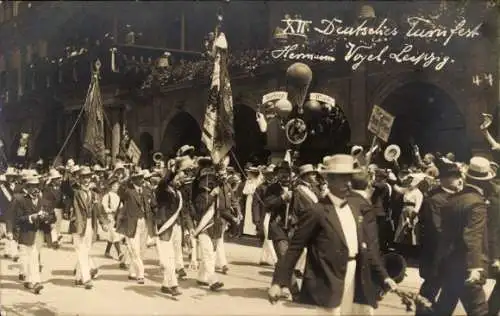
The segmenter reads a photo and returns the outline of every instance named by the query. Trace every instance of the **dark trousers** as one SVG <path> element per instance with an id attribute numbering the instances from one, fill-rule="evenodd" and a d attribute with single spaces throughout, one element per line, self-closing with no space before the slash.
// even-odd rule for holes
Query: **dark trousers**
<path id="1" fill-rule="evenodd" d="M 497 275 L 495 285 L 491 294 L 489 298 L 488 303 L 489 315 L 497 315 L 500 311 L 500 275 Z"/>
<path id="2" fill-rule="evenodd" d="M 451 271 L 455 269 L 452 269 L 446 272 L 441 284 L 442 284 L 441 292 L 437 301 L 433 308 L 435 315 L 443 316 L 452 315 L 459 300 L 461 301 L 468 316 L 488 316 L 488 306 L 485 293 L 483 289 L 483 285 L 477 284 L 466 284 L 467 273 L 464 271 Z M 448 267 L 452 267 L 454 265 L 447 265 Z"/>
<path id="3" fill-rule="evenodd" d="M 386 216 L 378 216 L 376 217 L 378 236 L 378 241 L 379 247 L 382 252 L 386 252 L 391 244 L 394 236 L 394 232 L 390 222 L 388 220 Z"/>
<path id="4" fill-rule="evenodd" d="M 282 260 L 282 259 L 286 253 L 289 245 L 289 241 L 287 240 L 273 240 L 273 245 L 275 249 L 278 260 L 278 261 Z"/>

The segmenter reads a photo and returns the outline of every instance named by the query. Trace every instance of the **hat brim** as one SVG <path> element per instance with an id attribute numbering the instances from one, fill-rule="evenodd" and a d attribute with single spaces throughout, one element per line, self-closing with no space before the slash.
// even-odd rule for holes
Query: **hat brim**
<path id="1" fill-rule="evenodd" d="M 494 179 L 496 175 L 494 172 L 491 171 L 487 173 L 489 174 L 483 177 L 479 177 L 470 175 L 467 171 L 466 173 L 466 177 L 470 179 L 481 181 L 488 181 Z"/>
<path id="2" fill-rule="evenodd" d="M 313 173 L 316 174 L 320 171 L 316 170 L 309 170 L 307 171 L 306 171 L 299 173 L 299 176 L 302 176 Z"/>
<path id="3" fill-rule="evenodd" d="M 317 172 L 321 174 L 356 174 L 362 172 L 362 169 L 358 168 L 355 168 L 351 169 L 342 170 L 328 169 L 319 169 Z"/>

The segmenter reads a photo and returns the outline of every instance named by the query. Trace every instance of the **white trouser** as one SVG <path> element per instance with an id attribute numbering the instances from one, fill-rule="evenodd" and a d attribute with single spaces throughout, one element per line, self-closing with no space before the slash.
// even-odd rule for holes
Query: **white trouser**
<path id="1" fill-rule="evenodd" d="M 172 240 L 173 245 L 173 249 L 175 261 L 175 266 L 176 270 L 179 270 L 184 268 L 184 262 L 182 244 L 183 235 L 182 234 L 182 227 L 178 224 L 174 224 L 172 231 L 171 242 Z"/>
<path id="2" fill-rule="evenodd" d="M 307 248 L 304 248 L 304 249 L 296 264 L 295 269 L 300 271 L 303 273 L 305 269 L 306 260 L 307 256 Z"/>
<path id="3" fill-rule="evenodd" d="M 147 243 L 148 233 L 146 223 L 144 218 L 137 219 L 136 231 L 134 237 L 130 238 L 127 238 L 127 245 L 129 252 L 130 257 L 129 276 L 144 279 L 144 264 L 142 259 L 142 255 Z"/>
<path id="4" fill-rule="evenodd" d="M 113 213 L 108 213 L 107 216 L 109 222 L 108 227 L 108 231 L 106 234 L 106 240 L 111 243 L 119 242 L 121 239 L 121 235 L 116 232 L 115 225 L 115 214 Z"/>
<path id="5" fill-rule="evenodd" d="M 167 287 L 174 287 L 178 286 L 178 282 L 176 274 L 175 254 L 174 249 L 172 235 L 169 241 L 165 241 L 158 238 L 156 241 L 156 247 L 158 252 L 160 263 L 162 267 L 163 271 L 163 281 L 162 286 Z"/>
<path id="6" fill-rule="evenodd" d="M 90 281 L 91 277 L 90 274 L 90 270 L 95 268 L 94 264 L 90 257 L 90 253 L 92 245 L 92 239 L 93 233 L 92 224 L 92 220 L 89 218 L 86 223 L 85 233 L 82 237 L 80 234 L 73 234 L 73 244 L 75 248 L 77 256 L 76 275 L 76 280 L 80 280 L 84 283 Z"/>
<path id="7" fill-rule="evenodd" d="M 347 267 L 344 282 L 344 286 L 342 298 L 340 306 L 331 309 L 327 309 L 321 308 L 320 310 L 324 315 L 326 311 L 326 313 L 330 315 L 341 316 L 352 315 L 356 315 L 363 316 L 367 315 L 369 316 L 374 314 L 374 311 L 372 307 L 367 305 L 355 304 L 354 302 L 355 280 L 356 264 L 356 260 L 352 260 L 347 263 Z"/>
<path id="8" fill-rule="evenodd" d="M 35 237 L 33 245 L 29 246 L 25 245 L 24 244 L 22 248 L 24 253 L 21 259 L 21 266 L 24 266 L 26 270 L 26 282 L 30 282 L 31 284 L 41 283 L 40 266 L 40 260 L 39 262 L 40 255 L 40 251 L 43 245 L 44 241 L 44 233 L 39 230 L 35 232 Z"/>
<path id="9" fill-rule="evenodd" d="M 273 265 L 277 263 L 278 259 L 272 241 L 268 239 L 268 234 L 270 219 L 270 213 L 266 213 L 263 221 L 264 237 L 264 241 L 262 246 L 262 250 L 260 260 L 260 262 L 267 263 L 271 265 Z"/>
<path id="10" fill-rule="evenodd" d="M 216 259 L 215 266 L 219 268 L 221 268 L 227 265 L 227 260 L 225 251 L 224 236 L 224 232 L 222 235 L 222 237 L 217 239 L 216 242 Z M 226 228 L 227 224 L 223 224 L 223 232 L 227 229 Z"/>
<path id="11" fill-rule="evenodd" d="M 25 245 L 19 245 L 19 249 L 20 259 L 17 265 L 19 271 L 19 275 L 22 275 L 27 276 L 29 272 L 29 267 L 28 263 L 29 263 L 28 259 L 28 255 L 27 250 Z"/>
<path id="12" fill-rule="evenodd" d="M 60 234 L 61 236 L 61 232 L 62 214 L 62 209 L 56 209 L 58 208 L 54 209 L 54 213 L 56 218 L 56 222 L 55 223 L 51 225 L 51 240 L 53 243 L 58 241 Z"/>
<path id="13" fill-rule="evenodd" d="M 17 240 L 13 239 L 12 240 L 8 240 L 6 246 L 6 253 L 12 258 L 18 258 L 19 256 L 19 249 Z"/>
<path id="14" fill-rule="evenodd" d="M 217 277 L 215 273 L 215 253 L 213 244 L 212 240 L 208 234 L 203 232 L 199 234 L 198 238 L 198 242 L 200 253 L 199 252 L 201 262 L 198 273 L 198 281 L 203 282 L 209 283 L 211 285 L 217 282 Z"/>
<path id="15" fill-rule="evenodd" d="M 0 239 L 1 239 L 5 238 L 7 234 L 6 223 L 4 222 L 0 222 Z"/>

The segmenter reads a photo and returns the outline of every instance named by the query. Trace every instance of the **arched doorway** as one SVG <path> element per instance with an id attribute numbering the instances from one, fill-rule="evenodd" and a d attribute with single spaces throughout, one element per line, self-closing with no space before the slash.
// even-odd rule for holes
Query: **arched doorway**
<path id="1" fill-rule="evenodd" d="M 256 112 L 251 107 L 241 104 L 234 106 L 234 121 L 235 141 L 234 152 L 240 165 L 243 166 L 248 162 L 255 164 L 265 163 L 267 159 L 267 152 L 265 151 L 266 141 L 266 134 L 260 132 L 256 119 Z"/>
<path id="2" fill-rule="evenodd" d="M 196 120 L 187 112 L 180 112 L 171 119 L 166 128 L 164 134 L 162 141 L 161 148 L 162 153 L 167 157 L 171 157 L 175 156 L 177 150 L 183 145 L 191 145 L 198 149 L 200 148 L 201 136 L 201 130 Z"/>
<path id="3" fill-rule="evenodd" d="M 468 160 L 472 154 L 466 135 L 466 124 L 463 116 L 453 99 L 444 91 L 435 85 L 423 82 L 414 82 L 403 85 L 395 90 L 382 102 L 381 106 L 396 117 L 391 132 L 389 143 L 398 144 L 402 150 L 401 163 L 408 163 L 412 161 L 412 142 L 419 146 L 421 154 L 440 152 L 444 154 L 451 152 L 455 153 L 457 159 L 464 161 Z"/>
<path id="4" fill-rule="evenodd" d="M 146 132 L 144 132 L 140 134 L 139 142 L 139 146 L 141 151 L 141 162 L 144 166 L 149 167 L 152 165 L 152 158 L 154 147 L 154 142 L 153 137 L 150 133 Z"/>

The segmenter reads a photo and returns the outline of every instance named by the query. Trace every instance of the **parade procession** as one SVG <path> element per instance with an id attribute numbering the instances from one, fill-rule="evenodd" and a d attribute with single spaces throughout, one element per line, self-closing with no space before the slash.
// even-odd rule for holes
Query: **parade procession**
<path id="1" fill-rule="evenodd" d="M 500 13 L 496 1 L 442 1 L 424 5 L 402 1 L 389 6 L 374 1 L 300 2 L 247 1 L 123 2 L 122 9 L 110 3 L 0 1 L 0 302 L 0 315 L 214 314 L 219 315 L 287 314 L 316 315 L 452 315 L 491 316 L 500 313 L 500 141 L 498 77 Z M 51 48 L 41 39 L 52 23 L 60 29 L 52 38 L 63 36 L 63 28 L 88 30 L 85 41 L 67 44 L 65 56 L 50 58 Z M 21 33 L 33 28 L 38 42 L 12 52 L 10 46 L 32 41 Z M 170 31 L 148 32 L 168 14 L 176 23 L 164 23 Z M 166 35 L 167 47 L 153 47 L 148 40 Z M 98 40 L 90 35 L 99 33 L 109 25 L 114 29 Z M 1 29 L 13 22 L 18 30 L 11 34 Z"/>

